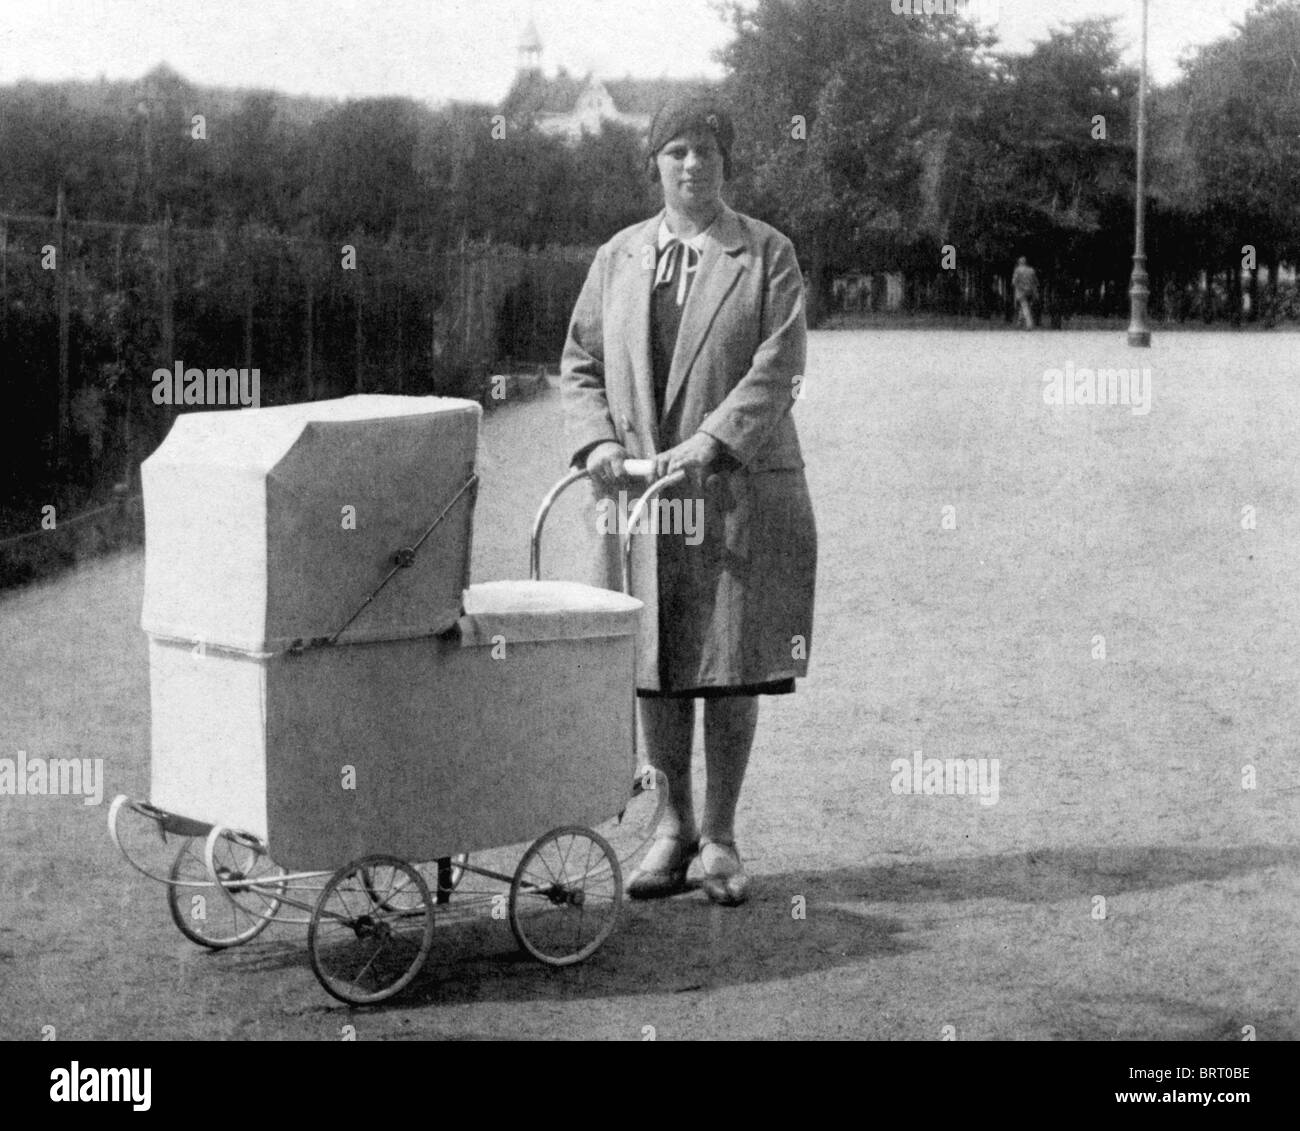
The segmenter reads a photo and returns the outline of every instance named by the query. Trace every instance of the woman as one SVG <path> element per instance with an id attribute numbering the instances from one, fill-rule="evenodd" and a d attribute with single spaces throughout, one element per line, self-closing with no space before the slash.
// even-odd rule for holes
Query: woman
<path id="1" fill-rule="evenodd" d="M 728 113 L 708 95 L 668 102 L 655 117 L 649 136 L 649 175 L 663 188 L 664 210 L 649 221 L 626 229 L 599 249 L 573 314 L 562 362 L 562 391 L 574 463 L 587 466 L 597 504 L 645 488 L 624 478 L 624 459 L 653 458 L 656 478 L 683 469 L 687 484 L 666 493 L 658 515 L 701 515 L 700 529 L 661 529 L 634 537 L 633 592 L 646 603 L 638 645 L 637 692 L 649 762 L 666 775 L 668 798 L 656 838 L 626 887 L 633 899 L 670 895 L 685 889 L 688 867 L 700 855 L 705 892 L 717 903 L 734 906 L 747 898 L 748 882 L 734 836 L 735 812 L 755 732 L 758 694 L 788 694 L 805 671 L 811 638 L 816 535 L 791 408 L 802 384 L 806 337 L 802 278 L 791 242 L 771 227 L 727 208 L 720 197 L 735 134 Z M 696 698 L 703 699 L 706 788 L 702 821 L 696 824 L 690 772 Z M 620 588 L 620 556 L 616 530 L 601 539 L 597 583 Z"/>

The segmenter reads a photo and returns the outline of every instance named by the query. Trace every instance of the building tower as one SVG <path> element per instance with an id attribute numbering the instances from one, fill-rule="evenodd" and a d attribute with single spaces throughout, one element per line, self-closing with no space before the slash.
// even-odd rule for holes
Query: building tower
<path id="1" fill-rule="evenodd" d="M 541 63 L 542 43 L 534 21 L 530 18 L 522 34 L 517 48 L 518 60 L 518 71 L 523 72 L 541 72 Z"/>

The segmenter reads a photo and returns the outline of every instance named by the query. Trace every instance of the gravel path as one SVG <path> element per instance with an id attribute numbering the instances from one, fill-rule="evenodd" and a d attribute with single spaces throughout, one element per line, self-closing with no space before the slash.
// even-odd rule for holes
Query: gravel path
<path id="1" fill-rule="evenodd" d="M 47 1024 L 64 1038 L 337 1038 L 346 1023 L 363 1039 L 481 1037 L 938 1039 L 950 1024 L 960 1039 L 1238 1039 L 1247 1024 L 1263 1039 L 1300 1039 L 1300 762 L 1300 637 L 1298 624 L 1300 372 L 1294 335 L 1159 334 L 1151 352 L 1128 351 L 1120 335 L 867 331 L 813 334 L 806 398 L 797 407 L 821 538 L 818 607 L 810 677 L 793 698 L 765 702 L 738 834 L 755 878 L 755 898 L 741 910 L 716 909 L 697 891 L 658 905 L 628 905 L 617 932 L 585 966 L 554 972 L 517 956 L 507 926 L 486 916 L 441 930 L 426 972 L 386 1007 L 351 1012 L 322 993 L 309 968 L 303 928 L 275 926 L 250 946 L 209 956 L 182 939 L 169 921 L 162 892 L 118 860 L 104 829 L 107 802 L 116 793 L 148 794 L 148 669 L 139 616 L 144 560 L 127 553 L 0 599 L 0 756 L 104 758 L 104 801 L 0 796 L 0 1037 L 35 1040 Z M 494 413 L 485 428 L 474 578 L 526 576 L 528 523 L 539 496 L 564 468 L 557 399 L 550 395 Z M 1043 404 L 1046 369 L 1150 365 L 1152 408 Z M 998 760 L 997 797 L 897 792 L 919 758 Z M 575 512 L 559 507 L 547 543 L 548 576 L 576 574 Z"/>

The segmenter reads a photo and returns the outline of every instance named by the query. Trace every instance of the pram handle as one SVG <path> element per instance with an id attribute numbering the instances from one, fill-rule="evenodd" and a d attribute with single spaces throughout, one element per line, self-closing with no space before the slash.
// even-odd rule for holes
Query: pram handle
<path id="1" fill-rule="evenodd" d="M 623 590 L 625 594 L 631 595 L 631 578 L 633 534 L 637 529 L 642 516 L 656 495 L 665 489 L 688 478 L 685 471 L 677 470 L 651 483 L 636 502 L 630 511 L 622 544 L 622 574 Z M 649 475 L 653 475 L 653 461 L 625 461 L 625 471 L 629 463 L 642 463 L 649 466 Z"/>
<path id="2" fill-rule="evenodd" d="M 573 468 L 551 488 L 541 502 L 533 524 L 530 540 L 530 579 L 541 580 L 541 535 L 546 518 L 559 496 L 575 483 L 590 477 L 585 468 Z M 622 576 L 624 592 L 630 594 L 631 554 L 632 534 L 650 501 L 662 490 L 686 478 L 686 472 L 676 471 L 651 483 L 632 507 L 622 541 Z M 625 475 L 631 478 L 648 479 L 654 475 L 654 461 L 650 459 L 627 459 L 623 464 Z"/>

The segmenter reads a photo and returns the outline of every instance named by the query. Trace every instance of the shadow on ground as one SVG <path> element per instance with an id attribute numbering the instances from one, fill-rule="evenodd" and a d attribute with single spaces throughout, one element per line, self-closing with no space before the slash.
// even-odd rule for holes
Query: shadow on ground
<path id="1" fill-rule="evenodd" d="M 1241 1042 L 1248 1031 L 1255 1039 L 1289 1041 L 1300 1039 L 1296 1018 L 1279 1009 L 1246 1013 L 1172 995 L 1123 993 L 1119 994 L 1077 995 L 1052 995 L 1041 1011 L 1045 1039 L 1080 1041 L 1137 1041 L 1153 1039 L 1196 1042 Z M 1159 1025 L 1152 1025 L 1151 1018 L 1159 1018 Z M 1220 1083 L 1216 1087 L 1231 1087 L 1231 1083 Z"/>
<path id="2" fill-rule="evenodd" d="M 449 915 L 439 926 L 427 968 L 409 989 L 378 1009 L 473 1002 L 564 1001 L 643 994 L 693 993 L 731 985 L 759 985 L 851 966 L 920 949 L 924 944 L 904 938 L 905 924 L 879 905 L 999 899 L 1018 904 L 1059 903 L 1229 879 L 1281 865 L 1300 865 L 1300 848 L 1257 845 L 1223 849 L 1171 847 L 1089 847 L 837 869 L 827 872 L 800 871 L 756 876 L 754 898 L 740 909 L 713 907 L 697 887 L 671 900 L 626 904 L 614 933 L 589 961 L 567 969 L 546 968 L 517 950 L 507 922 L 493 919 L 485 908 L 468 915 Z M 233 974 L 291 969 L 308 965 L 304 938 L 282 940 L 212 956 Z M 1064 1039 L 1115 1039 L 1114 1020 L 1100 997 L 1070 1009 Z M 1237 1020 L 1210 1008 L 1169 1002 L 1168 1008 L 1198 1013 L 1188 1020 L 1189 1039 L 1226 1039 L 1240 1028 Z M 794 918 L 797 898 L 803 898 L 806 918 Z"/>

